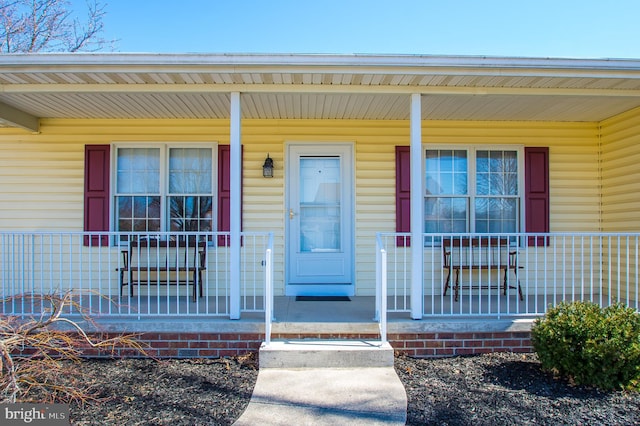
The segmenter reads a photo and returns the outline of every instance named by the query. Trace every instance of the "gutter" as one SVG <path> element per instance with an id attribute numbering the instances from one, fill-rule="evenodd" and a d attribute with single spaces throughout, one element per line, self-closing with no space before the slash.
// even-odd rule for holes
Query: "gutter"
<path id="1" fill-rule="evenodd" d="M 339 72 L 410 74 L 429 74 L 512 75 L 534 75 L 562 77 L 621 78 L 640 78 L 640 59 L 578 59 L 466 56 L 396 55 L 380 55 L 278 54 L 176 54 L 154 53 L 38 53 L 34 54 L 0 54 L 0 72 L 79 72 L 96 71 L 96 67 L 102 72 L 262 72 L 296 72 L 316 73 Z"/>

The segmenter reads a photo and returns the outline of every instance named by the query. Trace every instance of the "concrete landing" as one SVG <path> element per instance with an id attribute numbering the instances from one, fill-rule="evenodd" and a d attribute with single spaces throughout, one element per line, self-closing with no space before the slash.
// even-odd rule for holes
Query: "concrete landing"
<path id="1" fill-rule="evenodd" d="M 260 368 L 328 368 L 393 367 L 394 359 L 394 350 L 388 342 L 382 343 L 377 341 L 341 340 L 292 340 L 271 342 L 269 345 L 263 344 L 259 352 Z"/>
<path id="2" fill-rule="evenodd" d="M 407 398 L 404 388 L 393 367 L 393 350 L 388 344 L 382 345 L 378 342 L 346 341 L 303 341 L 272 342 L 270 346 L 264 345 L 260 350 L 260 368 L 257 381 L 248 407 L 235 424 L 239 426 L 268 425 L 404 425 L 406 421 Z"/>

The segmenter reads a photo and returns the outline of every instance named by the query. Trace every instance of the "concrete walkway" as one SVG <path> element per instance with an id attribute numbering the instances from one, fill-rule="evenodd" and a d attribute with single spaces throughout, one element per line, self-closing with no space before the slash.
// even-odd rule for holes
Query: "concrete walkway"
<path id="1" fill-rule="evenodd" d="M 235 424 L 239 426 L 276 425 L 404 425 L 406 421 L 407 398 L 404 388 L 392 366 L 377 368 L 362 368 L 340 369 L 335 368 L 281 369 L 276 368 L 260 370 L 249 406 Z"/>
<path id="2" fill-rule="evenodd" d="M 245 411 L 235 424 L 239 426 L 274 425 L 404 425 L 406 421 L 407 398 L 404 388 L 393 367 L 393 353 L 390 346 L 374 346 L 368 342 L 331 342 L 317 341 L 312 343 L 284 342 L 261 348 L 260 370 L 250 403 Z"/>

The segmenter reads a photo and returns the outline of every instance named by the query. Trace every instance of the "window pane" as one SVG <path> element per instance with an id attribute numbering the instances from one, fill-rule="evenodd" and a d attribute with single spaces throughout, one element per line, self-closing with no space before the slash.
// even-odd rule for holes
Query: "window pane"
<path id="1" fill-rule="evenodd" d="M 126 232 L 151 232 L 160 231 L 160 197 L 156 196 L 119 196 L 117 199 L 117 216 L 116 220 L 117 231 Z"/>
<path id="2" fill-rule="evenodd" d="M 300 244 L 302 252 L 323 251 L 338 251 L 340 248 L 340 208 L 337 206 L 309 205 L 306 206 L 300 205 Z"/>
<path id="3" fill-rule="evenodd" d="M 453 193 L 462 195 L 463 194 L 467 194 L 468 192 L 467 181 L 467 176 L 466 172 L 464 173 L 456 173 L 454 176 L 453 188 Z"/>
<path id="4" fill-rule="evenodd" d="M 476 191 L 477 195 L 518 195 L 518 184 L 517 155 L 516 151 L 477 151 L 476 156 Z"/>
<path id="5" fill-rule="evenodd" d="M 476 232 L 503 233 L 518 232 L 517 225 L 519 200 L 516 198 L 476 198 L 475 203 L 475 222 Z"/>
<path id="6" fill-rule="evenodd" d="M 168 203 L 169 207 L 170 227 L 170 231 L 183 232 L 198 232 L 211 231 L 213 228 L 212 218 L 214 217 L 213 212 L 213 198 L 209 196 L 171 196 Z"/>
<path id="7" fill-rule="evenodd" d="M 427 172 L 426 183 L 426 195 L 442 195 L 442 189 L 439 183 L 439 178 L 437 174 Z"/>
<path id="8" fill-rule="evenodd" d="M 300 248 L 302 252 L 321 251 L 339 251 L 341 247 L 341 229 L 340 225 L 341 209 L 341 171 L 340 157 L 302 157 L 300 161 Z"/>
<path id="9" fill-rule="evenodd" d="M 212 150 L 209 148 L 171 148 L 169 152 L 169 193 L 174 194 L 212 194 Z"/>
<path id="10" fill-rule="evenodd" d="M 426 181 L 425 186 L 427 195 L 462 195 L 467 194 L 468 190 L 467 183 L 467 152 L 463 150 L 427 150 L 425 160 Z"/>
<path id="11" fill-rule="evenodd" d="M 452 232 L 468 232 L 468 199 L 464 197 L 442 197 L 442 195 L 464 195 L 468 194 L 467 150 L 427 150 L 425 167 L 426 173 L 425 227 L 425 232 L 443 233 Z M 440 195 L 440 197 L 431 197 L 431 195 Z"/>
<path id="12" fill-rule="evenodd" d="M 441 172 L 439 179 L 440 190 L 437 194 L 454 194 L 454 174 L 451 172 Z"/>
<path id="13" fill-rule="evenodd" d="M 158 194 L 160 191 L 160 148 L 119 148 L 117 151 L 117 159 L 116 192 L 119 194 Z"/>
<path id="14" fill-rule="evenodd" d="M 425 159 L 425 232 L 517 232 L 519 228 L 519 213 L 520 205 L 518 182 L 518 155 L 516 150 L 495 150 L 485 149 L 473 150 L 475 166 L 474 187 L 469 189 L 468 163 L 467 150 L 426 150 Z M 474 206 L 473 217 L 470 217 L 470 206 Z"/>
<path id="15" fill-rule="evenodd" d="M 518 170 L 517 151 L 505 151 L 503 160 L 504 164 L 504 184 L 505 190 L 504 195 L 518 195 Z"/>
<path id="16" fill-rule="evenodd" d="M 425 232 L 431 233 L 464 232 L 468 232 L 467 225 L 468 212 L 467 203 L 467 198 L 440 198 L 430 197 L 425 200 Z"/>

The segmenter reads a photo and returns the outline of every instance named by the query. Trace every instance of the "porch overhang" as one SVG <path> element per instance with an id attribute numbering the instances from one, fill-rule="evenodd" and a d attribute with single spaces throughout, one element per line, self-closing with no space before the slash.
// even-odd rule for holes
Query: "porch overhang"
<path id="1" fill-rule="evenodd" d="M 421 119 L 429 120 L 598 122 L 640 106 L 640 60 L 588 60 L 404 55 L 228 55 L 90 54 L 18 54 L 0 56 L 0 123 L 37 132 L 39 119 L 230 119 L 230 93 L 243 93 L 242 119 L 323 119 L 408 120 L 410 116 L 409 94 L 422 94 Z"/>

